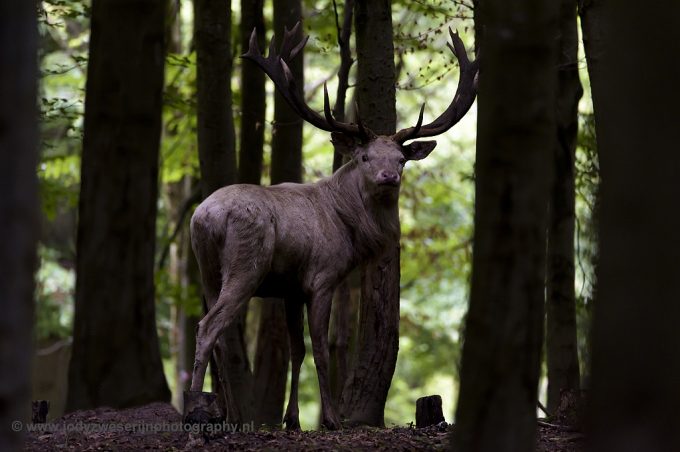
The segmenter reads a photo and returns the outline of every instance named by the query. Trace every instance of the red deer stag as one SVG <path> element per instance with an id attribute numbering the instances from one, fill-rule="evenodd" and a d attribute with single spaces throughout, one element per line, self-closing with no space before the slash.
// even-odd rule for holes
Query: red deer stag
<path id="1" fill-rule="evenodd" d="M 330 394 L 328 375 L 328 351 L 327 338 L 332 295 L 336 287 L 355 266 L 383 254 L 386 245 L 399 239 L 398 198 L 402 171 L 406 161 L 424 159 L 435 147 L 436 141 L 417 141 L 405 144 L 409 140 L 442 134 L 459 121 L 470 108 L 476 95 L 478 61 L 469 61 L 464 45 L 457 34 L 450 31 L 452 44 L 447 44 L 460 64 L 460 79 L 454 98 L 444 113 L 427 125 L 422 125 L 424 104 L 416 125 L 402 130 L 391 136 L 379 136 L 363 125 L 357 114 L 357 125 L 336 121 L 330 111 L 328 93 L 324 86 L 324 117 L 311 109 L 304 100 L 302 90 L 292 76 L 287 63 L 298 55 L 309 37 L 296 44 L 293 40 L 300 23 L 286 33 L 278 55 L 272 42 L 267 59 L 259 52 L 255 31 L 251 37 L 249 50 L 243 57 L 256 63 L 272 80 L 281 94 L 300 117 L 320 129 L 330 133 L 335 148 L 352 158 L 332 176 L 315 183 L 302 184 L 286 183 L 274 186 L 232 185 L 217 190 L 198 206 L 191 220 L 192 245 L 199 264 L 208 310 L 198 327 L 191 391 L 202 391 L 207 362 L 217 340 L 251 296 L 285 298 L 292 364 L 290 396 L 284 420 L 287 429 L 299 429 L 298 408 L 298 387 L 300 367 L 305 353 L 303 337 L 303 305 L 307 306 L 308 320 L 320 390 L 322 409 L 322 425 L 329 429 L 341 428 Z"/>

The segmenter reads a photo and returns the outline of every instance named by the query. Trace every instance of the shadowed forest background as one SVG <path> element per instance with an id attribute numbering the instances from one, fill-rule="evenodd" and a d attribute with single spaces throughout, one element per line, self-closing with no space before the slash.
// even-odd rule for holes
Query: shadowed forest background
<path id="1" fill-rule="evenodd" d="M 399 357 L 386 408 L 385 421 L 388 425 L 412 422 L 416 398 L 430 394 L 442 394 L 446 419 L 452 417 L 457 385 L 457 370 L 448 363 L 459 361 L 461 325 L 468 298 L 472 244 L 473 180 L 475 117 L 470 113 L 455 130 L 439 138 L 438 148 L 427 161 L 409 164 L 401 192 L 402 241 Z M 57 341 L 70 340 L 74 312 L 76 228 L 89 28 L 89 9 L 79 2 L 45 4 L 41 24 L 42 155 L 39 170 L 45 236 L 39 251 L 37 333 L 42 348 Z M 193 324 L 202 311 L 198 275 L 187 249 L 188 221 L 197 202 L 200 175 L 196 135 L 196 55 L 193 35 L 194 5 L 187 1 L 172 6 L 165 80 L 159 180 L 156 263 L 156 321 L 163 366 L 175 403 L 179 402 L 193 363 Z M 447 47 L 448 26 L 458 30 L 471 46 L 472 42 L 472 4 L 454 5 L 449 2 L 393 4 L 395 59 L 397 63 L 397 117 L 401 128 L 415 123 L 421 103 L 426 101 L 426 117 L 436 115 L 448 105 L 458 77 L 457 68 Z M 333 2 L 303 2 L 304 33 L 311 36 L 305 51 L 305 95 L 312 106 L 322 110 L 323 82 L 327 80 L 330 93 L 335 94 L 340 60 Z M 590 258 L 593 244 L 590 222 L 596 176 L 592 161 L 593 143 L 590 106 L 584 101 L 581 120 L 587 128 L 579 151 L 581 158 L 579 259 L 579 309 L 585 326 L 592 281 Z M 243 36 L 249 37 L 253 26 L 239 27 L 240 5 L 235 0 L 232 4 L 231 61 L 233 113 L 241 181 L 245 178 L 256 143 L 249 143 L 244 121 L 253 105 L 244 102 L 249 86 L 242 76 Z M 290 180 L 314 181 L 332 173 L 333 149 L 328 135 L 306 124 L 303 128 L 302 159 L 295 163 L 295 145 L 280 152 Z M 315 428 L 318 420 L 318 388 L 311 355 L 307 355 L 301 377 L 301 419 L 303 428 Z M 274 107 L 273 86 L 267 79 L 265 121 L 257 126 L 265 143 L 261 171 L 256 170 L 255 181 L 268 185 L 274 176 L 271 155 Z M 268 307 L 262 302 L 252 302 L 249 307 L 245 332 L 249 361 L 255 365 L 260 311 Z M 272 3 L 266 2 L 264 10 L 267 44 L 273 35 Z M 352 306 L 355 311 L 359 288 L 351 287 Z M 352 111 L 354 86 L 349 87 L 347 105 Z M 287 342 L 285 330 L 271 332 Z M 257 67 L 250 76 L 266 77 Z M 343 6 L 339 1 L 338 13 L 342 22 Z M 586 344 L 582 344 L 583 359 L 587 359 Z M 356 63 L 349 78 L 355 79 Z"/>
<path id="2" fill-rule="evenodd" d="M 336 290 L 329 333 L 331 390 L 343 416 L 367 426 L 404 426 L 415 421 L 416 399 L 441 394 L 446 422 L 457 424 L 456 450 L 522 450 L 535 443 L 537 415 L 581 431 L 584 425 L 592 427 L 594 450 L 670 450 L 679 443 L 675 414 L 666 405 L 679 400 L 680 361 L 676 321 L 680 321 L 680 246 L 677 111 L 678 41 L 671 34 L 673 12 L 654 11 L 662 23 L 636 34 L 637 18 L 602 1 L 519 2 L 479 1 L 192 0 L 139 0 L 122 9 L 109 1 L 46 0 L 39 3 L 27 31 L 26 54 L 37 51 L 37 67 L 22 74 L 23 84 L 35 77 L 39 119 L 36 159 L 23 161 L 23 171 L 0 172 L 12 188 L 37 177 L 37 184 L 16 190 L 18 206 L 39 198 L 33 229 L 7 225 L 8 230 L 37 245 L 34 308 L 17 311 L 0 325 L 28 334 L 32 314 L 33 353 L 15 359 L 32 361 L 30 400 L 50 400 L 49 422 L 68 412 L 106 406 L 121 409 L 167 400 L 182 413 L 182 394 L 190 386 L 197 323 L 204 311 L 199 272 L 190 247 L 189 221 L 196 206 L 217 188 L 234 183 L 314 182 L 333 173 L 343 162 L 327 134 L 303 122 L 285 103 L 265 74 L 242 56 L 254 31 L 260 52 L 300 21 L 309 41 L 291 68 L 312 108 L 321 112 L 326 82 L 336 118 L 352 122 L 358 109 L 370 128 L 385 134 L 415 124 L 423 101 L 426 123 L 448 107 L 459 80 L 459 65 L 447 47 L 450 28 L 459 32 L 471 58 L 482 55 L 478 102 L 452 130 L 437 137 L 438 146 L 426 160 L 406 164 L 399 202 L 401 241 L 380 263 L 357 270 Z M 225 367 L 243 420 L 275 428 L 281 423 L 287 398 L 290 359 L 282 300 L 253 300 L 224 337 L 229 347 Z M 307 331 L 307 352 L 300 378 L 300 419 L 303 430 L 318 429 L 320 410 L 318 382 Z M 204 389 L 219 392 L 213 365 Z M 4 56 L 15 42 L 12 34 L 2 33 Z M 28 395 L 8 384 L 1 393 Z M 3 120 L 16 114 L 3 105 Z M 506 47 L 504 31 L 515 39 Z"/>

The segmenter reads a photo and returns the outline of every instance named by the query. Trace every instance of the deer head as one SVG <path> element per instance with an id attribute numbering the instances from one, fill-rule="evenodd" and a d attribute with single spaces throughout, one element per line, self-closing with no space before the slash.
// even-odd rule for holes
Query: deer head
<path id="1" fill-rule="evenodd" d="M 431 123 L 423 125 L 424 103 L 421 108 L 416 126 L 403 129 L 390 136 L 378 135 L 363 124 L 357 110 L 356 114 L 357 124 L 337 121 L 332 115 L 327 88 L 324 83 L 324 115 L 322 116 L 308 106 L 303 97 L 303 90 L 297 84 L 287 64 L 300 53 L 308 41 L 309 36 L 305 36 L 296 45 L 293 41 L 300 27 L 300 21 L 289 32 L 286 28 L 278 55 L 272 38 L 267 59 L 258 50 L 256 30 L 251 35 L 248 52 L 241 56 L 252 61 L 268 75 L 291 108 L 303 119 L 321 130 L 331 132 L 332 142 L 338 151 L 350 157 L 364 177 L 364 185 L 382 191 L 398 190 L 401 180 L 401 174 L 406 161 L 424 159 L 436 147 L 436 141 L 410 141 L 418 138 L 431 137 L 444 133 L 456 124 L 467 112 L 473 104 L 477 90 L 478 60 L 470 61 L 464 46 L 458 34 L 449 29 L 452 42 L 447 44 L 459 62 L 460 68 L 460 76 L 458 86 L 452 101 L 446 110 Z"/>

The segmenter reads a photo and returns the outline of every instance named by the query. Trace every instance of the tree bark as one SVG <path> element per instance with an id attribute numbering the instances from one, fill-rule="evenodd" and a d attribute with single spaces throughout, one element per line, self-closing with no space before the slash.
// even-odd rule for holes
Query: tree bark
<path id="1" fill-rule="evenodd" d="M 36 174 L 38 151 L 37 102 L 37 38 L 36 5 L 31 2 L 3 2 L 0 6 L 0 65 L 3 69 L 0 73 L 0 209 L 0 261 L 4 267 L 0 274 L 0 333 L 2 337 L 0 352 L 0 422 L 3 427 L 0 433 L 0 450 L 21 450 L 23 433 L 14 431 L 9 428 L 12 421 L 30 421 L 30 371 L 32 351 L 32 323 L 34 308 L 34 275 L 36 268 L 36 248 L 39 232 L 38 189 Z"/>
<path id="2" fill-rule="evenodd" d="M 576 327 L 574 245 L 575 215 L 575 154 L 578 126 L 578 104 L 583 92 L 578 74 L 578 38 L 576 18 L 576 2 L 572 0 L 562 0 L 560 6 L 560 24 L 558 82 L 556 112 L 557 129 L 553 165 L 554 176 L 549 211 L 547 260 L 547 324 L 546 335 L 548 383 L 548 412 L 555 413 L 560 403 L 560 395 L 563 390 L 574 391 L 580 390 L 580 378 Z"/>
<path id="3" fill-rule="evenodd" d="M 285 399 L 288 364 L 290 359 L 289 342 L 286 323 L 284 299 L 266 298 L 261 307 L 257 341 L 255 375 L 256 399 L 255 404 L 258 415 L 258 423 L 270 425 L 281 424 L 283 417 L 283 407 Z M 273 135 L 272 140 L 272 163 L 270 176 L 272 185 L 286 182 L 302 182 L 302 120 L 287 104 L 284 98 L 276 90 L 275 94 Z M 302 18 L 302 6 L 300 0 L 274 0 L 274 23 L 275 43 L 278 49 L 283 38 L 284 26 L 289 30 Z M 288 64 L 294 79 L 304 81 L 303 66 L 303 52 Z M 296 38 L 301 39 L 301 30 Z M 301 89 L 304 83 L 299 83 Z"/>
<path id="4" fill-rule="evenodd" d="M 357 312 L 355 299 L 351 297 L 350 280 L 359 282 L 359 270 L 355 269 L 337 288 L 333 299 L 329 331 L 329 377 L 332 397 L 335 404 L 339 406 L 343 389 L 348 377 L 351 332 L 355 329 L 357 322 Z M 338 86 L 333 115 L 337 121 L 346 121 L 346 96 L 349 85 L 349 73 L 354 61 L 352 57 L 350 43 L 354 13 L 354 0 L 346 0 L 344 4 L 342 23 L 336 9 L 338 41 L 341 59 L 341 63 L 338 75 Z M 338 150 L 334 149 L 332 172 L 337 171 L 345 162 L 345 158 Z"/>
<path id="5" fill-rule="evenodd" d="M 231 0 L 194 0 L 195 19 L 194 40 L 197 56 L 197 95 L 198 145 L 201 174 L 201 187 L 204 198 L 219 188 L 236 182 L 236 164 L 235 135 L 232 110 L 231 77 L 232 70 L 231 51 Z M 252 378 L 244 338 L 246 308 L 244 308 L 235 322 L 227 328 L 221 339 L 224 345 L 223 356 L 214 355 L 223 385 L 220 399 L 229 414 L 229 422 L 246 423 L 252 419 Z"/>
<path id="6" fill-rule="evenodd" d="M 241 118 L 239 168 L 239 183 L 260 184 L 262 170 L 266 103 L 265 80 L 265 74 L 256 64 L 246 59 L 241 59 Z M 263 14 L 263 0 L 241 0 L 241 18 L 240 31 L 242 52 L 245 53 L 249 47 L 249 40 L 253 29 L 257 29 L 258 48 L 263 48 L 265 39 L 265 26 Z"/>
<path id="7" fill-rule="evenodd" d="M 474 251 L 470 306 L 467 314 L 455 432 L 452 437 L 452 446 L 459 451 L 503 451 L 534 450 L 535 444 L 537 394 L 543 338 L 546 234 L 551 150 L 555 141 L 555 117 L 557 50 L 556 31 L 558 7 L 555 3 L 526 0 L 510 4 L 501 0 L 487 0 L 481 12 L 485 28 L 480 45 L 483 55 L 479 82 Z"/>
<path id="8" fill-rule="evenodd" d="M 677 208 L 680 191 L 678 180 L 680 165 L 678 116 L 680 67 L 677 56 L 680 51 L 680 4 L 667 2 L 663 7 L 646 9 L 645 21 L 662 26 L 648 27 L 643 35 L 634 32 L 640 20 L 637 4 L 629 0 L 601 2 L 599 11 L 602 51 L 592 76 L 598 83 L 592 85 L 596 111 L 596 127 L 601 174 L 600 247 L 597 299 L 594 306 L 592 340 L 591 450 L 624 452 L 633 450 L 656 451 L 680 450 L 680 413 L 676 408 L 680 402 L 680 349 L 677 345 L 680 316 L 680 279 L 677 272 L 680 259 L 680 212 Z M 664 62 L 659 70 L 649 70 L 648 63 Z"/>
<path id="9" fill-rule="evenodd" d="M 155 323 L 154 264 L 156 207 L 158 194 L 158 164 L 164 67 L 164 25 L 165 3 L 160 0 L 135 0 L 123 4 L 110 0 L 94 0 L 92 6 L 92 25 L 86 94 L 76 268 L 77 272 L 73 349 L 69 372 L 68 411 L 105 406 L 118 408 L 169 400 L 170 395 L 163 372 Z"/>
<path id="10" fill-rule="evenodd" d="M 341 415 L 354 424 L 363 424 L 375 426 L 384 426 L 384 407 L 396 364 L 398 350 L 400 289 L 399 242 L 388 245 L 388 251 L 376 261 L 366 264 L 362 271 L 362 284 L 359 327 L 358 350 L 353 370 L 342 394 Z M 395 77 L 394 52 L 392 30 L 391 3 L 386 0 L 365 0 L 355 4 L 355 19 L 358 68 L 357 77 L 358 112 L 367 126 L 379 134 L 393 134 L 396 128 Z"/>

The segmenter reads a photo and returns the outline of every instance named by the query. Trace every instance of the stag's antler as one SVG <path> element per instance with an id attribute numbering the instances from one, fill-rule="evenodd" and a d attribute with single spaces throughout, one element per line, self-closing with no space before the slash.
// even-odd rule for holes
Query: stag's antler
<path id="1" fill-rule="evenodd" d="M 285 29 L 279 53 L 276 53 L 274 39 L 272 38 L 269 48 L 269 53 L 266 59 L 260 52 L 257 43 L 256 29 L 251 35 L 248 52 L 241 56 L 258 65 L 270 78 L 289 105 L 301 118 L 320 129 L 331 132 L 342 132 L 359 138 L 363 141 L 368 141 L 376 135 L 363 125 L 357 115 L 357 124 L 353 124 L 337 121 L 332 116 L 327 89 L 324 83 L 324 118 L 306 104 L 303 97 L 303 90 L 298 87 L 290 69 L 288 63 L 300 53 L 308 41 L 309 36 L 305 36 L 296 46 L 293 41 L 300 28 L 300 21 L 290 30 Z"/>
<path id="2" fill-rule="evenodd" d="M 477 91 L 477 78 L 479 67 L 479 58 L 471 62 L 468 58 L 465 47 L 458 34 L 449 28 L 452 43 L 446 43 L 460 64 L 460 76 L 458 86 L 452 102 L 444 112 L 430 124 L 422 125 L 424 109 L 423 103 L 416 126 L 400 130 L 391 139 L 402 144 L 407 140 L 438 135 L 443 133 L 455 125 L 467 112 L 473 104 Z"/>

